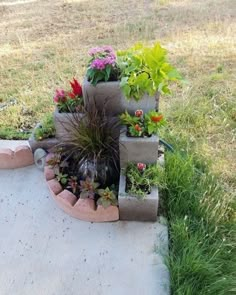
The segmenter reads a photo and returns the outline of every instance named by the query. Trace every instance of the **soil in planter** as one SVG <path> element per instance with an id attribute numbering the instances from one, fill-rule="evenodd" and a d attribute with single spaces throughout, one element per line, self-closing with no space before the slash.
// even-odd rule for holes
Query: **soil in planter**
<path id="1" fill-rule="evenodd" d="M 129 130 L 126 131 L 126 136 L 130 138 L 149 138 L 153 135 L 150 135 L 146 133 L 143 134 L 139 136 L 130 135 L 132 134 L 129 132 Z"/>

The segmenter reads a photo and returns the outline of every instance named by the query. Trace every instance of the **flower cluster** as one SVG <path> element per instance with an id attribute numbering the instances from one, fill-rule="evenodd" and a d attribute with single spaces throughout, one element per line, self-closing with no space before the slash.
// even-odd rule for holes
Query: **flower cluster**
<path id="1" fill-rule="evenodd" d="M 96 47 L 89 50 L 89 54 L 91 58 L 88 65 L 87 74 L 86 74 L 89 81 L 90 81 L 95 87 L 98 82 L 103 81 L 108 81 L 114 78 L 115 79 L 117 80 L 117 76 L 116 73 L 117 69 L 116 58 L 115 52 L 111 46 L 103 46 L 101 47 Z"/>
<path id="2" fill-rule="evenodd" d="M 73 81 L 70 81 L 71 89 L 70 91 L 66 91 L 62 89 L 57 89 L 53 99 L 56 104 L 58 108 L 59 112 L 74 112 L 81 111 L 83 104 L 83 100 L 82 87 L 78 81 L 74 78 L 73 77 Z"/>
<path id="3" fill-rule="evenodd" d="M 128 129 L 128 136 L 141 137 L 146 136 L 150 136 L 153 134 L 157 134 L 160 127 L 164 125 L 165 121 L 163 115 L 155 111 L 151 111 L 146 114 L 144 114 L 143 110 L 136 110 L 134 116 L 132 116 L 126 112 L 120 116 L 122 123 L 126 125 Z"/>

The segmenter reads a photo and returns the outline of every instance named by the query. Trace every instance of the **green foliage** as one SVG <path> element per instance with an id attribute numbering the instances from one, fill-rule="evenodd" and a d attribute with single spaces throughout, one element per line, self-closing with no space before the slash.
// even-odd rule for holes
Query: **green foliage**
<path id="1" fill-rule="evenodd" d="M 6 139 L 10 140 L 15 139 L 28 139 L 29 137 L 29 132 L 24 132 L 18 131 L 11 127 L 1 127 L 0 130 L 0 139 Z"/>
<path id="2" fill-rule="evenodd" d="M 76 97 L 72 99 L 73 98 L 67 97 L 67 100 L 65 102 L 61 102 L 57 103 L 57 107 L 59 112 L 62 113 L 70 113 L 79 112 L 83 112 L 83 106 L 84 104 L 83 97 L 80 97 L 76 96 Z"/>
<path id="3" fill-rule="evenodd" d="M 88 79 L 92 85 L 96 86 L 98 82 L 105 82 L 118 79 L 118 68 L 111 65 L 106 65 L 105 69 L 104 70 L 100 70 L 93 68 L 88 68 L 86 74 L 86 75 Z"/>
<path id="4" fill-rule="evenodd" d="M 58 181 L 59 182 L 63 185 L 65 185 L 68 181 L 68 174 L 64 174 L 59 172 L 57 174 L 56 172 L 56 177 Z"/>
<path id="5" fill-rule="evenodd" d="M 236 274 L 236 246 L 235 200 L 232 195 L 226 194 L 225 189 L 220 183 L 217 178 L 211 175 L 199 158 L 176 152 L 175 154 L 166 153 L 164 185 L 166 187 L 164 201 L 169 222 L 170 245 L 169 256 L 167 259 L 171 274 L 171 289 L 173 294 L 181 295 L 185 294 L 198 295 L 203 295 L 207 294 L 211 295 L 218 294 L 222 295 L 231 294 L 235 294 L 236 286 L 235 276 Z"/>
<path id="6" fill-rule="evenodd" d="M 125 113 L 124 113 L 120 115 L 121 123 L 128 126 L 133 125 L 140 123 L 140 117 L 130 115 L 126 110 Z"/>
<path id="7" fill-rule="evenodd" d="M 161 113 L 157 112 L 154 110 L 149 111 L 148 113 L 143 116 L 143 111 L 141 110 L 137 110 L 134 116 L 130 115 L 127 111 L 120 116 L 121 123 L 127 126 L 128 131 L 128 135 L 136 137 L 150 136 L 154 134 L 157 135 L 159 131 L 162 126 L 166 125 L 166 121 Z"/>
<path id="8" fill-rule="evenodd" d="M 118 65 L 121 71 L 121 81 L 120 86 L 126 98 L 129 99 L 133 98 L 137 101 L 141 99 L 144 94 L 146 93 L 151 96 L 158 92 L 165 94 L 170 93 L 169 84 L 172 81 L 176 81 L 181 80 L 181 76 L 174 67 L 169 64 L 167 60 L 167 52 L 159 43 L 155 43 L 153 47 L 146 47 L 140 43 L 129 49 L 117 52 L 118 60 Z"/>
<path id="9" fill-rule="evenodd" d="M 111 190 L 107 187 L 106 189 L 98 189 L 98 191 L 97 192 L 100 197 L 97 202 L 98 205 L 102 205 L 105 208 L 107 208 L 112 205 L 115 206 L 118 204 L 115 192 Z"/>
<path id="10" fill-rule="evenodd" d="M 148 112 L 144 117 L 145 131 L 146 131 L 148 135 L 156 134 L 157 135 L 159 130 L 162 126 L 166 125 L 166 122 L 164 118 L 163 119 L 163 115 L 158 112 L 157 112 L 155 110 Z"/>
<path id="11" fill-rule="evenodd" d="M 35 139 L 39 141 L 44 139 L 54 137 L 55 135 L 56 129 L 55 131 L 54 121 L 53 117 L 51 113 L 47 113 L 43 118 L 41 123 L 39 127 L 38 126 L 34 132 L 34 135 Z"/>
<path id="12" fill-rule="evenodd" d="M 128 164 L 125 172 L 127 184 L 127 193 L 128 193 L 133 196 L 140 198 L 144 198 L 147 194 L 151 192 L 152 188 L 158 186 L 162 186 L 163 182 L 163 168 L 160 166 L 156 164 L 151 164 L 147 165 L 145 169 L 143 170 L 138 169 L 137 164 L 129 162 Z"/>

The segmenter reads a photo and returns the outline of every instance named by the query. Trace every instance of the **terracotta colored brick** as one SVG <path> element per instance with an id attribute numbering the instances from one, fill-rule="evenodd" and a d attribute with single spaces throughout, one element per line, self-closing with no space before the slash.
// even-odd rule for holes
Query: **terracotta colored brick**
<path id="1" fill-rule="evenodd" d="M 5 169 L 14 168 L 14 153 L 11 149 L 7 149 L 3 148 L 5 149 L 0 149 L 0 169 Z"/>
<path id="2" fill-rule="evenodd" d="M 117 206 L 110 206 L 107 208 L 102 207 L 104 206 L 98 205 L 97 209 L 97 213 L 96 215 L 97 219 L 96 222 L 101 222 L 114 221 L 119 220 L 119 210 Z"/>
<path id="3" fill-rule="evenodd" d="M 62 193 L 62 187 L 60 183 L 54 178 L 54 179 L 47 181 L 47 183 L 51 192 L 52 192 L 53 196 L 54 196 L 58 195 L 61 191 Z"/>
<path id="4" fill-rule="evenodd" d="M 53 180 L 51 179 L 55 178 L 55 174 L 53 169 L 48 166 L 45 166 L 44 169 L 44 175 L 47 181 L 49 180 Z"/>
<path id="5" fill-rule="evenodd" d="M 57 199 L 60 203 L 61 202 L 67 206 L 71 207 L 72 208 L 77 201 L 77 197 L 74 194 L 67 190 L 63 190 L 62 192 L 57 195 Z"/>
<path id="6" fill-rule="evenodd" d="M 88 213 L 92 211 L 93 213 L 95 210 L 95 201 L 92 199 L 87 198 L 85 199 L 79 199 L 74 206 L 75 209 L 73 210 L 79 210 L 81 212 L 88 212 Z"/>
<path id="7" fill-rule="evenodd" d="M 32 152 L 29 146 L 25 146 L 21 145 L 23 146 L 18 146 L 15 150 L 15 168 L 28 166 L 34 164 L 34 160 Z"/>
<path id="8" fill-rule="evenodd" d="M 105 209 L 101 206 L 98 206 L 97 210 L 95 210 L 95 201 L 92 199 L 79 199 L 77 202 L 77 197 L 68 190 L 63 190 L 59 182 L 55 178 L 48 181 L 48 185 L 53 197 L 57 203 L 60 208 L 68 214 L 73 217 L 84 221 L 93 222 L 102 222 L 115 221 L 119 220 L 119 211 L 117 206 L 111 206 Z"/>

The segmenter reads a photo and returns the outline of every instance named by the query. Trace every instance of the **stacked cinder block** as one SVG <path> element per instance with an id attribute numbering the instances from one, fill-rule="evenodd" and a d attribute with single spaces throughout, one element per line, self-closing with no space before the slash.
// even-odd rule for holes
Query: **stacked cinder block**
<path id="1" fill-rule="evenodd" d="M 157 163 L 158 155 L 158 150 L 159 140 L 157 136 L 146 137 L 142 138 L 138 137 L 127 137 L 126 132 L 121 132 L 119 144 L 120 152 L 120 163 L 121 171 L 119 187 L 119 197 L 118 195 L 120 218 L 122 220 L 151 221 L 156 221 L 157 217 L 158 203 L 158 188 L 152 188 L 151 193 L 146 195 L 144 199 L 139 199 L 126 193 L 126 176 L 122 174 L 126 167 L 128 162 L 139 163 L 139 162 L 147 164 Z"/>

